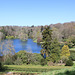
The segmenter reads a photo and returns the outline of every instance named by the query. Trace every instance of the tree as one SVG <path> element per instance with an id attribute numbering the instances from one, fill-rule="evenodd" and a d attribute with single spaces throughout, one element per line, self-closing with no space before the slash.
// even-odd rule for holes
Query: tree
<path id="1" fill-rule="evenodd" d="M 70 53 L 68 45 L 64 45 L 62 48 L 61 55 L 61 57 L 64 56 L 68 58 L 70 55 Z"/>
<path id="2" fill-rule="evenodd" d="M 51 52 L 50 57 L 50 61 L 55 62 L 57 62 L 60 58 L 60 45 L 57 39 L 54 39 L 51 44 Z"/>
<path id="3" fill-rule="evenodd" d="M 13 44 L 11 40 L 6 40 L 0 44 L 0 55 L 3 56 L 4 62 L 7 61 L 8 57 L 10 59 L 13 57 L 11 56 L 15 54 L 15 50 Z"/>
<path id="4" fill-rule="evenodd" d="M 66 66 L 72 66 L 73 65 L 73 61 L 70 59 L 68 60 L 67 61 L 65 65 Z"/>
<path id="5" fill-rule="evenodd" d="M 58 39 L 52 39 L 52 29 L 51 31 L 50 27 L 49 27 L 45 28 L 45 29 L 42 34 L 43 36 L 43 41 L 42 48 L 44 48 L 40 50 L 42 51 L 40 51 L 43 56 L 45 57 L 46 54 L 46 59 L 49 61 L 55 62 L 59 59 L 60 55 L 60 49 L 59 44 L 57 40 Z"/>
<path id="6" fill-rule="evenodd" d="M 51 44 L 52 38 L 51 34 L 52 36 L 52 31 L 49 26 L 48 27 L 47 26 L 43 32 L 42 31 L 43 39 L 42 37 L 43 41 L 42 46 L 43 49 L 40 51 L 43 52 L 47 55 L 45 56 L 49 56 L 51 53 Z"/>

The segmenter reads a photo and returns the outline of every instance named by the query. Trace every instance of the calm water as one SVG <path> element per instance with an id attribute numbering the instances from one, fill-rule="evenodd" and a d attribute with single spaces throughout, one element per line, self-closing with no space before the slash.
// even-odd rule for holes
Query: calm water
<path id="1" fill-rule="evenodd" d="M 21 50 L 26 50 L 28 52 L 36 53 L 40 53 L 41 48 L 42 49 L 41 47 L 42 46 L 36 43 L 34 43 L 32 39 L 28 39 L 27 41 L 22 41 L 19 39 L 13 39 L 12 42 L 13 40 L 13 44 L 16 52 L 17 52 Z"/>

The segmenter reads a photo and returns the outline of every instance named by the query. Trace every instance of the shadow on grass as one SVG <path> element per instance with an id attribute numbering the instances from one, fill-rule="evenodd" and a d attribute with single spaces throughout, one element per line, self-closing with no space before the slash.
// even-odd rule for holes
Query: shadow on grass
<path id="1" fill-rule="evenodd" d="M 7 70 L 8 67 L 6 66 L 2 66 L 4 67 L 0 68 L 0 72 L 5 73 L 6 72 L 10 72 L 8 71 Z"/>
<path id="2" fill-rule="evenodd" d="M 54 75 L 75 75 L 75 71 L 67 71 L 64 73 L 60 73 Z"/>

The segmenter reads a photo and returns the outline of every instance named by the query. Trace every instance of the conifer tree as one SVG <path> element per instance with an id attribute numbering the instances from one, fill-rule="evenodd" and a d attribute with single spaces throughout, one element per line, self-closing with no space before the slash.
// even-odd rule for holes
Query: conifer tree
<path id="1" fill-rule="evenodd" d="M 42 31 L 43 39 L 42 37 L 43 41 L 42 46 L 43 49 L 41 51 L 43 55 L 45 52 L 47 55 L 48 56 L 49 56 L 51 49 L 51 45 L 50 47 L 52 39 L 51 34 L 52 36 L 52 31 L 48 25 L 48 27 L 47 26 L 43 32 Z M 44 52 L 44 53 L 43 53 L 43 52 Z"/>
<path id="2" fill-rule="evenodd" d="M 57 39 L 54 39 L 51 44 L 51 52 L 50 57 L 50 61 L 57 62 L 59 60 L 60 56 L 60 45 Z"/>
<path id="3" fill-rule="evenodd" d="M 59 44 L 57 40 L 58 39 L 52 39 L 52 29 L 51 31 L 50 27 L 49 27 L 45 28 L 45 29 L 42 33 L 43 37 L 43 41 L 42 46 L 43 50 L 42 48 L 41 51 L 40 51 L 43 56 L 45 55 L 43 54 L 46 54 L 46 58 L 48 61 L 52 61 L 55 62 L 59 59 L 60 55 L 60 49 Z"/>
<path id="4" fill-rule="evenodd" d="M 62 47 L 61 56 L 64 56 L 68 58 L 70 55 L 70 53 L 68 45 L 65 45 Z"/>

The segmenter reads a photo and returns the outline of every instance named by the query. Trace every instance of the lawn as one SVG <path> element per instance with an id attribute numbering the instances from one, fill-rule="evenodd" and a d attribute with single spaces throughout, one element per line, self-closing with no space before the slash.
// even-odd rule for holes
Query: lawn
<path id="1" fill-rule="evenodd" d="M 73 61 L 74 65 L 70 67 L 66 66 L 68 67 L 64 66 L 64 70 L 63 68 L 59 70 L 55 70 L 46 72 L 41 73 L 38 75 L 75 75 L 75 61 Z"/>
<path id="2" fill-rule="evenodd" d="M 47 68 L 48 69 L 57 68 L 61 69 L 59 68 L 68 68 L 70 66 L 49 66 L 45 65 L 47 66 L 35 65 L 5 65 L 5 66 L 9 67 L 13 67 L 16 68 L 14 67 L 21 68 Z"/>
<path id="3" fill-rule="evenodd" d="M 11 72 L 15 72 L 20 73 L 18 72 L 23 73 L 25 72 L 26 73 L 40 73 L 41 75 L 42 72 L 46 72 L 56 70 L 64 69 L 70 68 L 72 67 L 67 66 L 47 66 L 35 65 L 5 65 L 3 66 L 8 67 L 6 71 L 4 72 L 0 72 L 1 73 Z"/>
<path id="4" fill-rule="evenodd" d="M 70 67 L 72 68 L 63 69 L 51 71 L 48 72 L 44 72 L 38 75 L 75 75 L 75 67 Z"/>

